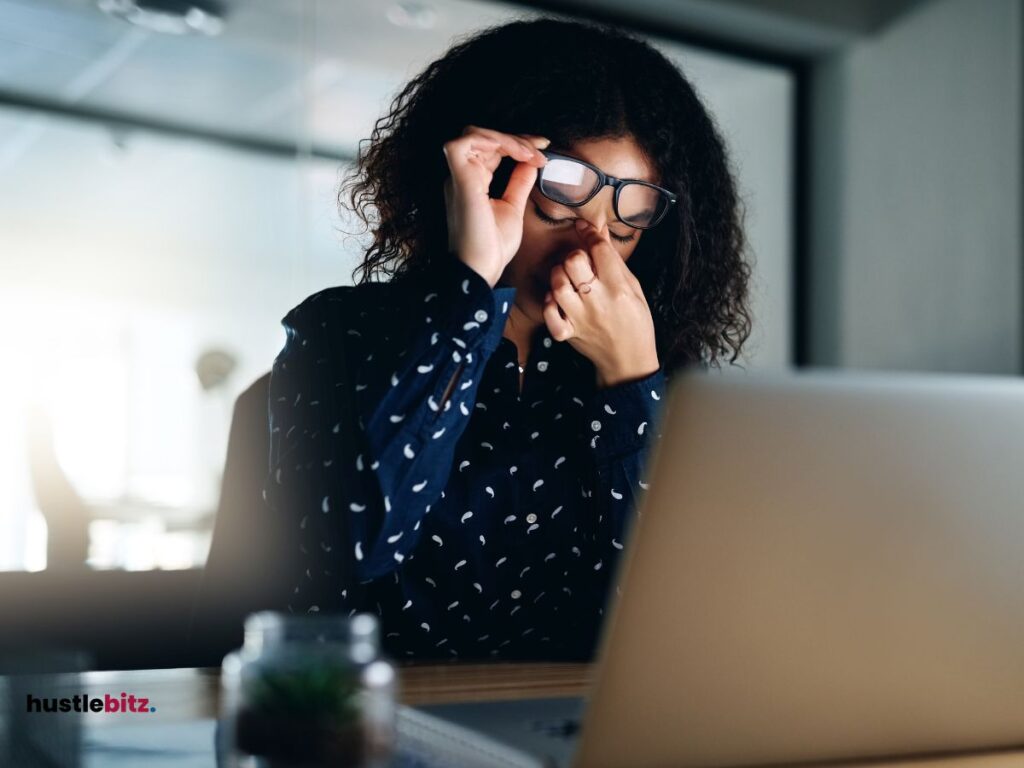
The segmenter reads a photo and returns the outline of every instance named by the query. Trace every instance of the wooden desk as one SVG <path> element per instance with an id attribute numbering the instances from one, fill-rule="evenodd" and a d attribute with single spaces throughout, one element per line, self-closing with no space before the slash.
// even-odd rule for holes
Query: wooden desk
<path id="1" fill-rule="evenodd" d="M 588 665 L 547 663 L 531 664 L 499 663 L 482 665 L 453 663 L 441 665 L 403 665 L 400 672 L 402 702 L 411 706 L 448 703 L 576 696 L 586 695 L 593 669 Z M 160 708 L 150 723 L 155 720 L 176 721 L 216 717 L 219 701 L 219 668 L 214 668 L 86 672 L 67 688 L 69 696 L 80 692 L 99 696 L 105 693 L 136 692 L 150 697 Z M 867 761 L 840 764 L 845 768 L 960 768 L 1024 768 L 1024 750 L 951 757 Z M 85 716 L 86 727 L 99 727 L 111 723 L 124 724 L 124 715 L 97 713 L 90 713 Z M 831 763 L 827 768 L 838 768 L 839 763 Z"/>
<path id="2" fill-rule="evenodd" d="M 547 663 L 533 664 L 497 663 L 483 664 L 404 665 L 400 667 L 400 700 L 410 706 L 464 702 L 583 696 L 589 683 L 590 669 L 588 665 Z M 101 696 L 105 693 L 140 692 L 159 704 L 160 719 L 179 720 L 215 717 L 219 706 L 219 668 L 183 668 L 175 669 L 84 672 L 76 684 L 68 682 L 66 695 L 80 693 Z M 123 715 L 88 712 L 84 721 L 90 725 L 102 725 L 109 722 L 123 722 Z"/>

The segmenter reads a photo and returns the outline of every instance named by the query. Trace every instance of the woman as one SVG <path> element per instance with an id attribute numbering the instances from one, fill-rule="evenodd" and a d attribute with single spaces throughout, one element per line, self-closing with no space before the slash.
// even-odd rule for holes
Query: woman
<path id="1" fill-rule="evenodd" d="M 722 140 L 692 88 L 675 67 L 648 44 L 609 28 L 544 18 L 491 28 L 451 48 L 406 86 L 380 121 L 341 195 L 374 233 L 356 286 L 329 288 L 308 298 L 283 319 L 289 339 L 274 365 L 270 389 L 271 469 L 264 495 L 277 512 L 294 521 L 301 542 L 288 609 L 294 612 L 375 612 L 381 619 L 386 650 L 399 657 L 588 659 L 593 653 L 613 573 L 637 502 L 667 377 L 685 365 L 734 362 L 750 330 L 744 245 L 736 193 Z"/>

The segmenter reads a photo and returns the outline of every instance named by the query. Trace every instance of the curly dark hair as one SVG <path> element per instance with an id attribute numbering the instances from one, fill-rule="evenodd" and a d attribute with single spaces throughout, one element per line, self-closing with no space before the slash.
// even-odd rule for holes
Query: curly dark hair
<path id="1" fill-rule="evenodd" d="M 352 277 L 361 285 L 383 274 L 394 279 L 419 275 L 448 254 L 443 182 L 450 172 L 441 147 L 469 125 L 548 137 L 554 146 L 571 147 L 576 141 L 631 136 L 658 173 L 661 185 L 678 193 L 678 202 L 658 226 L 644 233 L 628 264 L 641 283 L 654 319 L 659 357 L 667 374 L 694 362 L 719 367 L 722 359 L 735 362 L 752 326 L 747 294 L 750 275 L 740 204 L 725 145 L 708 111 L 680 70 L 650 44 L 623 31 L 599 24 L 544 17 L 490 27 L 459 41 L 407 84 L 393 100 L 389 113 L 377 120 L 370 139 L 361 140 L 358 161 L 341 187 L 338 200 L 373 232 L 373 241 Z M 505 182 L 496 175 L 490 194 L 501 195 Z"/>

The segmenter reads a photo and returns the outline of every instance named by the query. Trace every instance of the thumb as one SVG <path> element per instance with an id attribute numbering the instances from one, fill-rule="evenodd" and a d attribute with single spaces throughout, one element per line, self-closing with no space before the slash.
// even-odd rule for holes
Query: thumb
<path id="1" fill-rule="evenodd" d="M 531 191 L 536 181 L 538 170 L 536 166 L 523 162 L 518 162 L 511 173 L 502 199 L 514 207 L 518 214 L 523 215 Z"/>

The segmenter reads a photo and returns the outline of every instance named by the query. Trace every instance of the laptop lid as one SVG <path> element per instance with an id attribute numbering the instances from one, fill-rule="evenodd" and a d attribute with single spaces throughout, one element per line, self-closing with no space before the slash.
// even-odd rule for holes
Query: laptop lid
<path id="1" fill-rule="evenodd" d="M 590 699 L 574 764 L 588 768 L 664 766 L 732 766 L 979 749 L 1024 744 L 1024 382 L 1007 378 L 826 372 L 746 376 L 690 374 L 675 379 L 664 409 L 661 440 L 648 462 L 649 491 L 640 506 L 617 578 L 623 593 L 613 605 L 599 650 L 600 672 Z"/>

